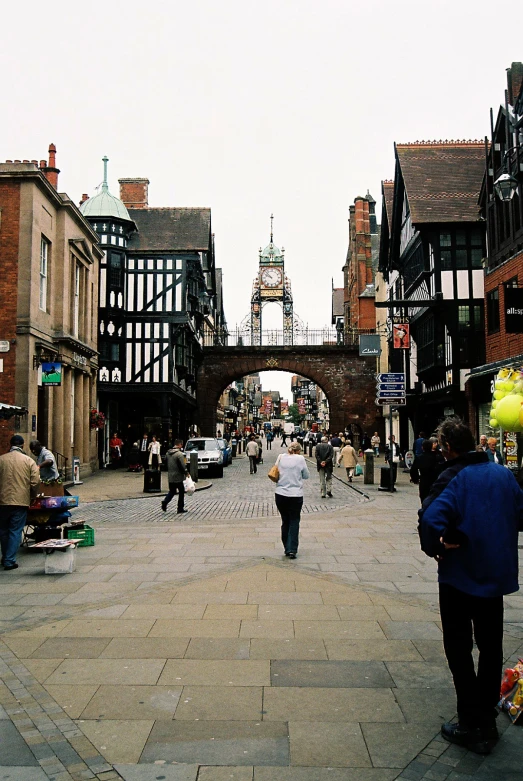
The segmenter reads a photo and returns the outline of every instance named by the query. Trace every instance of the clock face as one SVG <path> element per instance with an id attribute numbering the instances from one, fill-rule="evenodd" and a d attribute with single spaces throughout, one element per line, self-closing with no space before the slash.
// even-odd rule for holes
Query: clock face
<path id="1" fill-rule="evenodd" d="M 278 268 L 270 267 L 263 270 L 261 274 L 261 281 L 264 286 L 270 288 L 275 288 L 282 285 L 282 271 Z"/>

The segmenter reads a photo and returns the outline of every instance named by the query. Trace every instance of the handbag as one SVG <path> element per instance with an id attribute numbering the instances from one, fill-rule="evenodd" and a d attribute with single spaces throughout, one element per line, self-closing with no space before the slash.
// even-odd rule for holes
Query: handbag
<path id="1" fill-rule="evenodd" d="M 363 470 L 362 466 L 358 463 L 355 468 L 355 476 L 360 476 L 363 474 Z"/>
<path id="2" fill-rule="evenodd" d="M 276 463 L 272 466 L 268 473 L 268 476 L 271 481 L 276 483 L 279 481 L 280 475 L 278 464 L 281 456 L 278 456 Z"/>
<path id="3" fill-rule="evenodd" d="M 187 495 L 190 496 L 195 492 L 196 488 L 195 484 L 190 475 L 188 475 L 183 482 L 184 490 Z"/>

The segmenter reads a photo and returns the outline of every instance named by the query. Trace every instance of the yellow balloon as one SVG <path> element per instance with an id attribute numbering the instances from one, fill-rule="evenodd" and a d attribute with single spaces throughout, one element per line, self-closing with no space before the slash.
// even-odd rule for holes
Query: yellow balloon
<path id="1" fill-rule="evenodd" d="M 495 388 L 498 390 L 503 390 L 505 382 L 504 379 L 496 379 L 495 384 Z"/>
<path id="2" fill-rule="evenodd" d="M 492 409 L 495 409 L 498 403 L 498 400 L 494 399 L 492 402 Z"/>
<path id="3" fill-rule="evenodd" d="M 504 388 L 503 389 L 508 393 L 510 393 L 514 388 L 514 382 L 510 380 L 508 380 L 503 383 Z"/>
<path id="4" fill-rule="evenodd" d="M 489 425 L 493 428 L 499 428 L 499 424 L 497 420 L 498 419 L 492 418 L 489 421 Z"/>
<path id="5" fill-rule="evenodd" d="M 495 417 L 503 429 L 510 431 L 515 431 L 520 430 L 520 415 L 523 399 L 519 394 L 509 394 L 500 400 L 496 408 L 496 413 Z"/>
<path id="6" fill-rule="evenodd" d="M 498 400 L 498 401 L 504 398 L 506 394 L 505 393 L 504 391 L 497 389 L 499 390 L 495 390 L 493 395 L 494 397 L 494 399 Z"/>

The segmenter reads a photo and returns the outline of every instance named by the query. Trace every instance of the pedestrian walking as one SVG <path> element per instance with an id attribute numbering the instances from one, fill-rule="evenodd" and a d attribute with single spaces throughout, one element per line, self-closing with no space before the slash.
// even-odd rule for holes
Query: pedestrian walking
<path id="1" fill-rule="evenodd" d="M 26 455 L 23 451 L 24 439 L 19 435 L 14 435 L 10 441 L 10 449 L 8 453 L 0 456 L 0 535 L 1 563 L 5 570 L 13 570 L 18 568 L 16 557 L 21 541 L 23 530 L 27 521 L 27 511 L 32 499 L 36 497 L 40 480 L 40 472 L 33 459 Z"/>
<path id="2" fill-rule="evenodd" d="M 343 445 L 342 440 L 342 433 L 337 435 L 335 434 L 331 437 L 330 442 L 333 448 L 334 454 L 333 463 L 335 463 L 337 467 L 341 466 L 340 462 L 339 457 L 340 452 Z"/>
<path id="3" fill-rule="evenodd" d="M 281 440 L 282 438 L 281 445 L 279 446 L 283 447 L 286 446 L 287 436 L 286 432 L 283 430 L 281 434 Z"/>
<path id="4" fill-rule="evenodd" d="M 279 456 L 278 461 L 279 478 L 275 490 L 275 501 L 282 520 L 281 531 L 281 537 L 285 553 L 290 559 L 296 559 L 299 543 L 299 529 L 303 499 L 303 480 L 309 479 L 309 472 L 304 458 L 301 454 L 301 447 L 298 442 L 289 444 L 287 452 Z"/>
<path id="5" fill-rule="evenodd" d="M 489 460 L 495 463 L 503 465 L 504 463 L 503 458 L 501 452 L 497 448 L 497 441 L 495 437 L 490 437 L 487 441 L 487 450 L 485 451 Z"/>
<path id="6" fill-rule="evenodd" d="M 110 458 L 111 466 L 115 469 L 119 467 L 121 462 L 122 456 L 122 452 L 123 442 L 119 436 L 117 432 L 114 432 L 112 437 L 109 442 L 110 454 Z"/>
<path id="7" fill-rule="evenodd" d="M 410 478 L 413 483 L 419 486 L 419 497 L 422 504 L 429 494 L 432 486 L 436 480 L 441 470 L 441 465 L 444 461 L 443 457 L 437 452 L 433 450 L 432 444 L 429 439 L 424 439 L 422 445 L 422 453 L 414 458 L 410 471 Z"/>
<path id="8" fill-rule="evenodd" d="M 272 433 L 269 429 L 266 434 L 266 448 L 267 450 L 272 449 L 273 434 Z"/>
<path id="9" fill-rule="evenodd" d="M 488 439 L 486 435 L 483 433 L 480 437 L 480 442 L 479 444 L 482 449 L 486 452 L 488 448 Z"/>
<path id="10" fill-rule="evenodd" d="M 50 481 L 57 480 L 60 476 L 57 466 L 55 457 L 53 453 L 45 447 L 37 440 L 32 440 L 29 445 L 30 450 L 36 457 L 36 464 L 40 473 L 40 479 L 43 481 Z"/>
<path id="11" fill-rule="evenodd" d="M 153 436 L 151 441 L 148 447 L 149 454 L 148 463 L 149 469 L 154 470 L 158 470 L 160 466 L 161 462 L 161 444 L 157 441 L 156 436 Z"/>
<path id="12" fill-rule="evenodd" d="M 177 514 L 189 512 L 184 508 L 184 497 L 185 493 L 184 486 L 184 479 L 189 475 L 185 456 L 183 452 L 183 440 L 177 439 L 174 443 L 173 448 L 167 451 L 166 456 L 169 490 L 161 504 L 161 508 L 165 512 L 169 503 L 176 494 L 178 494 Z"/>
<path id="13" fill-rule="evenodd" d="M 258 444 L 255 439 L 254 435 L 251 435 L 246 448 L 246 453 L 249 459 L 250 470 L 250 474 L 257 474 L 257 467 L 258 455 L 259 451 Z"/>
<path id="14" fill-rule="evenodd" d="M 377 431 L 376 431 L 371 438 L 371 446 L 374 450 L 376 458 L 379 458 L 379 454 L 380 444 L 381 440 Z"/>
<path id="15" fill-rule="evenodd" d="M 332 497 L 332 479 L 334 452 L 333 446 L 329 443 L 328 439 L 325 435 L 316 447 L 315 452 L 317 465 L 317 469 L 319 474 L 321 494 L 322 498 L 328 497 Z"/>
<path id="16" fill-rule="evenodd" d="M 448 419 L 439 426 L 438 434 L 443 454 L 449 465 L 440 475 L 420 512 L 420 538 L 423 551 L 438 560 L 439 599 L 445 653 L 453 677 L 457 700 L 458 723 L 445 722 L 441 728 L 442 738 L 481 754 L 489 753 L 499 737 L 495 721 L 497 714 L 496 706 L 499 700 L 503 657 L 503 596 L 518 590 L 518 530 L 523 531 L 523 494 L 510 470 L 488 460 L 486 454 L 475 451 L 474 439 L 468 427 L 457 419 Z M 472 654 L 473 637 L 480 653 L 476 671 Z"/>
<path id="17" fill-rule="evenodd" d="M 350 440 L 346 440 L 346 445 L 342 448 L 340 456 L 342 463 L 346 470 L 348 481 L 352 483 L 353 480 L 354 470 L 356 466 L 359 462 L 357 454 Z"/>
<path id="18" fill-rule="evenodd" d="M 413 445 L 413 449 L 415 457 L 417 456 L 421 456 L 423 452 L 423 443 L 427 437 L 424 431 L 420 431 L 418 438 L 414 441 Z"/>

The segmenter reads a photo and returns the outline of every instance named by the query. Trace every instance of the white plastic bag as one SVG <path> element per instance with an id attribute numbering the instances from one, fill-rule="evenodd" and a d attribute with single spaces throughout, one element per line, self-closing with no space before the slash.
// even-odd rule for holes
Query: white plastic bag
<path id="1" fill-rule="evenodd" d="M 183 481 L 184 489 L 185 493 L 189 496 L 190 496 L 195 493 L 196 488 L 195 484 L 191 477 L 192 476 L 187 476 L 185 480 Z"/>
<path id="2" fill-rule="evenodd" d="M 72 545 L 62 550 L 58 549 L 53 551 L 49 554 L 46 553 L 45 558 L 44 570 L 45 574 L 53 575 L 56 574 L 66 574 L 73 573 L 76 568 L 76 546 Z"/>

